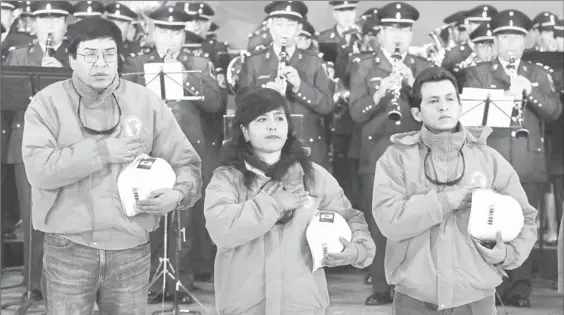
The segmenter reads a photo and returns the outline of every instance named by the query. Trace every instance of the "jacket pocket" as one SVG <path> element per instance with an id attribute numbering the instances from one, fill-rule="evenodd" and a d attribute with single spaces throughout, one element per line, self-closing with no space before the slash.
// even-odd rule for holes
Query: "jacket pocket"
<path id="1" fill-rule="evenodd" d="M 46 190 L 42 189 L 32 188 L 32 209 L 34 226 L 36 227 L 45 225 L 48 218 L 49 213 L 55 204 L 59 195 L 61 188 L 54 189 L 50 190 Z"/>
<path id="2" fill-rule="evenodd" d="M 284 289 L 284 301 L 286 305 L 285 308 L 289 311 L 310 311 L 315 309 L 326 308 L 329 304 L 329 298 L 326 280 L 324 271 L 321 269 L 312 274 L 307 271 L 305 275 L 291 279 L 286 279 Z"/>

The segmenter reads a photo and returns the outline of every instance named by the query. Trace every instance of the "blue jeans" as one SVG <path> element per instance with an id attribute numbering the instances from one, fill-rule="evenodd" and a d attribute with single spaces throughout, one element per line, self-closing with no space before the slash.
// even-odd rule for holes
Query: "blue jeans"
<path id="1" fill-rule="evenodd" d="M 149 243 L 128 250 L 101 250 L 81 245 L 56 234 L 45 234 L 44 243 L 43 274 L 42 289 L 47 309 L 47 315 L 91 315 L 98 297 L 98 305 L 101 315 L 145 315 L 147 310 L 147 299 L 150 265 L 150 250 Z"/>
<path id="2" fill-rule="evenodd" d="M 465 305 L 449 309 L 438 311 L 438 306 L 434 304 L 421 301 L 396 291 L 393 300 L 393 315 L 497 315 L 497 310 L 495 304 L 495 297 L 493 296 Z"/>

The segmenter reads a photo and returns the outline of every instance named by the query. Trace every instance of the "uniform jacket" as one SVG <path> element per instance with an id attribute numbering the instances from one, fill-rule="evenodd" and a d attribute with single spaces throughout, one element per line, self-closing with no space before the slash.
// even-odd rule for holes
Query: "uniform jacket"
<path id="1" fill-rule="evenodd" d="M 208 129 L 205 118 L 210 115 L 220 112 L 224 109 L 223 96 L 215 76 L 215 71 L 213 66 L 207 58 L 192 54 L 182 51 L 177 58 L 184 66 L 188 70 L 202 70 L 201 74 L 193 73 L 188 74 L 187 81 L 185 85 L 189 90 L 185 95 L 204 95 L 204 101 L 190 101 L 186 100 L 174 101 L 167 101 L 167 104 L 172 111 L 182 130 L 203 160 L 203 176 L 206 183 L 211 177 L 212 170 L 217 166 L 217 154 L 215 153 L 221 145 L 217 140 L 212 140 L 206 133 Z M 141 53 L 135 57 L 126 59 L 123 77 L 144 86 L 145 84 L 145 78 L 141 75 L 128 75 L 128 73 L 137 73 L 144 72 L 144 63 L 158 63 L 163 62 L 156 49 L 154 49 L 146 54 Z"/>
<path id="2" fill-rule="evenodd" d="M 507 243 L 507 255 L 501 266 L 507 270 L 515 269 L 525 261 L 537 240 L 535 220 L 538 213 L 529 203 L 515 170 L 498 152 L 486 145 L 486 138 L 492 132 L 489 127 L 470 131 L 465 129 L 445 135 L 432 134 L 423 126 L 422 130 L 392 136 L 392 144 L 377 163 L 375 172 L 372 209 L 375 220 L 387 241 L 385 263 L 385 271 L 388 282 L 394 285 L 397 291 L 422 301 L 438 305 L 439 309 L 452 308 L 471 303 L 493 295 L 502 278 L 497 268 L 486 263 L 478 252 L 467 231 L 470 209 L 457 209 L 457 205 L 444 192 L 456 190 L 471 183 L 515 198 L 521 206 L 524 214 L 524 226 L 515 240 Z M 431 177 L 443 182 L 456 179 L 463 171 L 463 179 L 455 186 L 436 186 L 425 177 L 426 169 Z M 429 159 L 424 161 L 429 148 L 431 152 Z M 465 169 L 463 165 L 459 151 L 463 153 Z"/>
<path id="3" fill-rule="evenodd" d="M 215 170 L 214 175 L 207 189 L 204 209 L 206 220 L 206 227 L 212 239 L 218 248 L 215 264 L 215 275 L 216 309 L 220 315 L 283 315 L 290 314 L 311 315 L 324 314 L 323 310 L 329 306 L 329 297 L 323 268 L 312 273 L 313 263 L 306 237 L 306 229 L 317 209 L 333 211 L 342 215 L 348 223 L 352 231 L 352 243 L 357 247 L 359 254 L 353 266 L 357 268 L 363 268 L 372 262 L 375 252 L 375 246 L 370 236 L 365 218 L 361 212 L 353 208 L 336 181 L 324 168 L 314 163 L 314 183 L 308 186 L 308 190 L 313 198 L 316 206 L 296 208 L 295 217 L 283 225 L 275 224 L 283 212 L 271 195 L 285 186 L 304 184 L 303 170 L 298 163 L 290 168 L 281 181 L 272 181 L 262 173 L 249 166 L 246 167 L 257 173 L 258 177 L 249 190 L 245 187 L 242 173 L 233 167 L 221 167 Z"/>
<path id="4" fill-rule="evenodd" d="M 556 119 L 562 111 L 562 105 L 558 99 L 550 74 L 540 66 L 521 60 L 517 73 L 528 79 L 532 85 L 532 92 L 527 99 L 527 110 L 525 116 L 524 127 L 529 130 L 528 139 L 516 139 L 510 135 L 515 128 L 493 128 L 493 132 L 487 143 L 495 149 L 514 166 L 523 183 L 540 183 L 548 181 L 547 175 L 544 136 L 545 123 Z M 510 80 L 499 60 L 495 59 L 494 61 L 482 63 L 467 70 L 465 87 L 499 89 L 509 90 Z"/>
<path id="5" fill-rule="evenodd" d="M 23 163 L 21 154 L 23 130 L 24 126 L 24 111 L 16 111 L 14 114 L 11 125 L 11 131 L 8 145 L 7 162 L 11 164 L 19 164 Z M 38 43 L 34 43 L 27 46 L 20 47 L 11 51 L 6 64 L 10 66 L 35 66 L 40 67 L 44 53 L 41 47 Z M 62 63 L 63 67 L 70 67 L 67 49 L 67 43 L 64 41 L 56 51 L 54 56 L 58 61 Z"/>
<path id="6" fill-rule="evenodd" d="M 34 228 L 43 232 L 67 235 L 72 239 L 91 241 L 84 245 L 105 249 L 127 249 L 146 243 L 149 239 L 149 233 L 158 227 L 161 216 L 142 214 L 131 218 L 125 217 L 116 184 L 119 173 L 130 163 L 108 163 L 108 148 L 103 140 L 109 137 L 123 138 L 129 135 L 126 130 L 137 131 L 140 146 L 137 153 L 165 159 L 176 172 L 176 187 L 184 193 L 186 200 L 185 206 L 189 207 L 201 197 L 201 162 L 200 158 L 176 122 L 171 112 L 154 93 L 144 87 L 119 78 L 106 90 L 112 91 L 122 111 L 119 127 L 110 136 L 93 136 L 84 132 L 77 115 L 80 94 L 82 110 L 94 112 L 109 108 L 106 102 L 113 102 L 113 97 L 107 96 L 104 101 L 100 100 L 99 94 L 74 77 L 50 85 L 36 94 L 25 113 L 25 123 L 22 152 L 27 175 L 32 188 L 32 216 Z M 102 102 L 102 106 L 93 105 Z"/>
<path id="7" fill-rule="evenodd" d="M 14 33 L 8 34 L 4 40 L 1 44 L 0 51 L 2 64 L 6 63 L 9 53 L 13 50 L 22 47 L 30 45 L 34 41 L 34 37 L 27 33 L 21 32 L 16 32 Z"/>
<path id="8" fill-rule="evenodd" d="M 561 113 L 557 120 L 551 122 L 548 128 L 548 146 L 550 154 L 550 159 L 548 164 L 549 168 L 549 175 L 564 175 L 564 114 Z M 555 88 L 559 95 L 560 104 L 564 104 L 564 78 L 563 69 L 559 69 L 551 73 L 555 84 Z"/>
<path id="9" fill-rule="evenodd" d="M 337 50 L 337 59 L 335 63 L 335 78 L 340 79 L 347 88 L 350 86 L 350 74 L 348 65 L 351 60 L 352 51 L 351 47 L 347 45 L 347 40 L 337 32 L 336 26 L 335 26 L 327 30 L 321 32 L 317 37 L 318 43 L 335 43 Z M 353 122 L 349 113 L 345 113 L 339 117 L 333 117 L 331 124 L 331 133 L 338 135 L 351 135 L 353 131 Z"/>
<path id="10" fill-rule="evenodd" d="M 409 101 L 411 89 L 404 81 L 399 102 L 402 115 L 401 125 L 397 125 L 388 119 L 388 113 L 391 109 L 389 105 L 393 96 L 389 92 L 386 97 L 382 98 L 379 104 L 374 104 L 373 95 L 379 88 L 381 80 L 392 73 L 392 65 L 381 50 L 377 55 L 367 55 L 362 58 L 355 59 L 351 74 L 351 86 L 350 111 L 352 119 L 361 126 L 360 164 L 359 169 L 359 174 L 373 174 L 376 162 L 390 145 L 390 136 L 396 133 L 417 130 L 421 127 L 414 119 L 411 114 L 411 107 Z M 412 71 L 415 77 L 425 69 L 431 66 L 431 63 L 422 58 L 407 54 L 403 61 Z"/>
<path id="11" fill-rule="evenodd" d="M 442 66 L 450 71 L 452 71 L 457 65 L 465 60 L 472 54 L 473 50 L 471 46 L 467 43 L 450 48 L 446 48 L 445 56 L 442 62 Z"/>
<path id="12" fill-rule="evenodd" d="M 249 38 L 247 46 L 247 51 L 251 53 L 257 50 L 261 50 L 267 48 L 272 42 L 272 38 L 270 33 L 268 29 L 264 28 L 265 29 L 260 29 L 256 31 L 249 35 Z"/>
<path id="13" fill-rule="evenodd" d="M 304 146 L 311 148 L 311 157 L 314 162 L 326 167 L 328 166 L 328 151 L 324 136 L 323 116 L 331 113 L 334 108 L 332 84 L 322 66 L 323 60 L 317 54 L 296 48 L 288 64 L 296 69 L 300 75 L 301 85 L 297 93 L 291 93 L 288 98 L 292 114 L 303 114 L 303 123 L 301 136 Z M 240 73 L 239 80 L 240 87 L 260 87 L 271 81 L 275 81 L 278 70 L 279 61 L 272 47 L 254 53 L 246 58 Z"/>

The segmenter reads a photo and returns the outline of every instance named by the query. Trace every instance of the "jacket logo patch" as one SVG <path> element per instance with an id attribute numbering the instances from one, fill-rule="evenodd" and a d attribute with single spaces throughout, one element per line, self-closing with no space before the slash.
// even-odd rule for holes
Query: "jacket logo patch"
<path id="1" fill-rule="evenodd" d="M 488 183 L 487 177 L 485 173 L 481 171 L 475 171 L 471 174 L 470 179 L 470 183 L 480 187 L 484 189 L 487 189 Z"/>
<path id="2" fill-rule="evenodd" d="M 139 137 L 141 133 L 142 125 L 141 120 L 136 116 L 131 116 L 126 119 L 125 130 L 126 135 L 130 137 Z"/>

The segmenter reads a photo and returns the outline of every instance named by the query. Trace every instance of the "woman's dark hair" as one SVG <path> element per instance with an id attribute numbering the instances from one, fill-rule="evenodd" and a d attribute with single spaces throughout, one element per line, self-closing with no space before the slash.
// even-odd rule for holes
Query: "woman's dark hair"
<path id="1" fill-rule="evenodd" d="M 426 83 L 433 82 L 450 81 L 455 87 L 458 100 L 460 101 L 459 90 L 459 86 L 457 80 L 453 74 L 444 68 L 440 67 L 433 66 L 424 70 L 416 77 L 412 87 L 411 96 L 411 108 L 420 108 L 422 100 L 422 95 L 421 90 L 422 86 Z"/>
<path id="2" fill-rule="evenodd" d="M 78 47 L 81 42 L 86 41 L 103 38 L 109 38 L 115 40 L 118 55 L 120 55 L 123 48 L 123 40 L 120 28 L 114 23 L 100 17 L 87 17 L 73 24 L 68 27 L 67 37 L 69 42 L 68 53 L 76 60 Z M 118 70 L 121 74 L 122 63 L 121 58 L 118 58 Z"/>
<path id="3" fill-rule="evenodd" d="M 291 166 L 298 162 L 302 167 L 305 175 L 304 184 L 313 183 L 313 167 L 311 162 L 300 141 L 295 134 L 295 130 L 287 101 L 281 94 L 274 90 L 267 88 L 245 88 L 238 92 L 235 99 L 237 108 L 232 126 L 232 138 L 222 147 L 222 165 L 234 167 L 244 175 L 244 183 L 247 188 L 252 184 L 256 177 L 256 174 L 246 168 L 245 162 L 258 169 L 263 171 L 267 176 L 274 180 L 281 180 Z M 268 165 L 256 155 L 250 143 L 245 140 L 241 126 L 248 127 L 249 123 L 261 115 L 280 108 L 283 108 L 288 124 L 288 132 L 287 139 L 282 149 L 280 161 L 273 165 Z"/>

